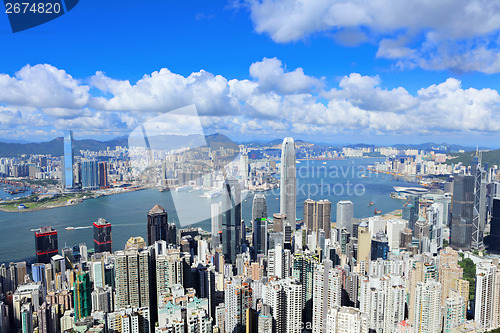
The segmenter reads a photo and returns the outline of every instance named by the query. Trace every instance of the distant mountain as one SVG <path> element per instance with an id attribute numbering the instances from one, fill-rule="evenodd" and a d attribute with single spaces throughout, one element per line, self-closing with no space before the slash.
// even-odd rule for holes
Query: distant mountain
<path id="1" fill-rule="evenodd" d="M 256 148 L 269 147 L 274 146 L 281 145 L 283 141 L 283 139 L 274 139 L 274 140 L 266 142 L 253 141 L 247 142 L 242 142 L 240 143 L 244 145 L 247 147 Z M 300 147 L 301 146 L 309 146 L 314 144 L 312 143 L 301 140 L 294 140 L 296 145 L 296 146 Z"/>
<path id="2" fill-rule="evenodd" d="M 5 157 L 14 157 L 24 155 L 39 154 L 57 156 L 61 156 L 63 153 L 63 143 L 64 141 L 62 137 L 59 137 L 47 142 L 35 143 L 16 143 L 0 142 L 0 156 Z M 73 146 L 75 155 L 79 155 L 81 150 L 89 150 L 94 151 L 105 150 L 109 146 L 112 150 L 117 146 L 128 146 L 127 138 L 116 138 L 108 141 L 101 141 L 89 139 L 81 140 L 74 140 L 74 144 Z"/>

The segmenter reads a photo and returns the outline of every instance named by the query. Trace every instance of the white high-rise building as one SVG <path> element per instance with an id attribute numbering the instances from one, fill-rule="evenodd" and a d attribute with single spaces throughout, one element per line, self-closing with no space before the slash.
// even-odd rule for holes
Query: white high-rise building
<path id="1" fill-rule="evenodd" d="M 359 309 L 350 307 L 339 307 L 335 306 L 328 310 L 327 318 L 326 333 L 369 333 L 368 319 L 368 315 L 360 311 Z"/>
<path id="2" fill-rule="evenodd" d="M 335 306 L 341 307 L 341 272 L 337 269 L 332 267 L 332 262 L 329 260 L 325 260 L 323 264 L 317 266 L 314 273 L 313 294 L 312 296 L 313 300 L 313 308 L 312 333 L 326 333 L 326 325 L 328 309 Z"/>
<path id="3" fill-rule="evenodd" d="M 500 295 L 494 295 L 494 290 L 497 267 L 489 262 L 481 262 L 476 267 L 476 279 L 475 302 L 475 311 L 474 320 L 478 323 L 482 325 L 484 329 L 490 329 L 495 327 L 494 318 L 494 305 L 495 297 L 500 297 Z"/>
<path id="4" fill-rule="evenodd" d="M 283 280 L 273 280 L 263 286 L 262 290 L 263 298 L 263 303 L 269 306 L 271 310 L 271 314 L 273 318 L 273 332 L 294 333 L 301 333 L 302 307 L 302 286 L 299 282 L 292 278 L 288 278 Z"/>
<path id="5" fill-rule="evenodd" d="M 211 232 L 213 244 L 213 246 L 211 247 L 215 248 L 219 246 L 221 239 L 220 240 L 221 236 L 220 234 L 222 229 L 222 202 L 217 202 L 219 203 L 212 203 L 211 206 Z"/>
<path id="6" fill-rule="evenodd" d="M 466 314 L 465 303 L 463 297 L 455 290 L 451 289 L 449 295 L 445 301 L 444 316 L 444 324 L 443 331 L 444 333 L 451 332 L 452 328 L 466 321 Z"/>
<path id="7" fill-rule="evenodd" d="M 379 332 L 395 332 L 398 324 L 404 319 L 404 314 L 406 296 L 405 286 L 400 276 L 385 276 L 381 278 L 371 278 L 367 277 L 361 280 L 360 291 L 360 310 L 368 315 L 368 322 L 369 328 Z"/>
<path id="8" fill-rule="evenodd" d="M 348 200 L 344 200 L 337 203 L 337 210 L 336 215 L 337 213 L 336 226 L 337 230 L 342 230 L 340 229 L 345 228 L 350 234 L 352 237 L 353 231 L 352 221 L 353 217 L 353 203 Z"/>
<path id="9" fill-rule="evenodd" d="M 279 279 L 284 279 L 291 276 L 292 260 L 291 251 L 288 249 L 283 250 L 282 244 L 278 243 L 274 249 L 268 251 L 268 256 L 269 260 L 268 265 L 268 277 L 275 277 Z"/>
<path id="10" fill-rule="evenodd" d="M 493 310 L 494 314 L 493 322 L 495 327 L 500 327 L 500 266 L 498 260 L 495 260 L 494 263 L 497 267 L 496 274 L 494 292 L 495 297 L 494 298 Z"/>
<path id="11" fill-rule="evenodd" d="M 387 235 L 389 242 L 389 250 L 392 251 L 396 249 L 399 249 L 400 243 L 401 232 L 403 231 L 406 226 L 406 221 L 402 219 L 392 219 L 388 221 L 387 222 Z"/>
<path id="12" fill-rule="evenodd" d="M 296 228 L 296 193 L 297 189 L 296 174 L 296 165 L 295 144 L 293 138 L 287 136 L 283 141 L 281 159 L 281 170 L 280 193 L 280 214 L 286 214 L 288 221 L 292 227 L 294 232 Z"/>
<path id="13" fill-rule="evenodd" d="M 415 333 L 437 333 L 441 332 L 442 315 L 441 310 L 441 284 L 433 279 L 429 279 L 425 282 L 418 282 L 416 286 L 414 303 L 415 305 L 413 323 Z"/>
<path id="14" fill-rule="evenodd" d="M 249 169 L 248 171 L 249 165 L 249 160 L 248 155 L 246 152 L 242 152 L 240 156 L 240 167 L 239 165 L 240 176 L 244 179 L 246 179 L 247 178 L 249 174 Z"/>

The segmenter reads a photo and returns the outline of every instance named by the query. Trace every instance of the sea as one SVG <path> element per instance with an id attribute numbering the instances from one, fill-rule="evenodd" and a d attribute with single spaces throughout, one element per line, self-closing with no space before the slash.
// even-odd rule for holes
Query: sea
<path id="1" fill-rule="evenodd" d="M 167 210 L 169 222 L 175 222 L 179 228 L 187 226 L 182 214 L 177 214 L 175 206 L 180 201 L 171 195 L 177 195 L 168 191 L 160 192 L 156 188 L 88 199 L 77 205 L 27 212 L 0 212 L 0 262 L 22 261 L 33 262 L 35 257 L 35 238 L 33 230 L 45 226 L 51 226 L 58 231 L 58 241 L 60 249 L 85 243 L 89 249 L 93 248 L 93 234 L 92 223 L 102 217 L 112 224 L 112 241 L 113 251 L 123 249 L 128 239 L 136 235 L 146 238 L 147 214 L 154 205 L 158 204 Z M 341 200 L 351 200 L 354 205 L 354 217 L 361 218 L 373 216 L 376 209 L 386 213 L 402 208 L 404 202 L 390 197 L 394 186 L 416 186 L 416 184 L 394 179 L 391 175 L 369 172 L 367 167 L 384 159 L 372 158 L 356 158 L 340 160 L 302 160 L 297 163 L 297 218 L 303 218 L 303 202 L 309 198 L 315 200 L 327 199 L 332 202 L 332 221 L 336 220 L 336 203 Z M 218 201 L 221 197 L 212 199 L 201 197 L 203 190 L 192 189 L 184 192 L 183 203 L 188 203 L 191 211 L 207 218 L 188 225 L 210 231 L 210 203 Z M 254 192 L 244 191 L 242 198 L 242 216 L 248 226 L 250 225 Z M 265 192 L 268 216 L 279 212 L 279 188 Z M 69 225 L 74 230 L 66 230 Z"/>

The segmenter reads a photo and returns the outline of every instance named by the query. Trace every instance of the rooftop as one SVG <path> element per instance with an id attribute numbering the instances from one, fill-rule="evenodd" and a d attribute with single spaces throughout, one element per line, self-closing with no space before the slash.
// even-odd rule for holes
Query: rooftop
<path id="1" fill-rule="evenodd" d="M 154 206 L 149 212 L 149 214 L 157 214 L 164 213 L 165 211 L 165 209 L 158 204 Z"/>

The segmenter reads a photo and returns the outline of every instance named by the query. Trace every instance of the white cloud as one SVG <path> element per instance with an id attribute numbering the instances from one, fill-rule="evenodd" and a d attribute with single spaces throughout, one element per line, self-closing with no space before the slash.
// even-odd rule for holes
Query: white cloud
<path id="1" fill-rule="evenodd" d="M 343 98 L 349 101 L 353 104 L 365 110 L 372 111 L 403 111 L 412 108 L 418 101 L 403 88 L 399 87 L 391 90 L 379 88 L 381 82 L 379 77 L 362 76 L 356 72 L 349 75 L 342 78 L 339 84 L 340 90 L 334 89 L 328 94 L 332 98 Z"/>
<path id="2" fill-rule="evenodd" d="M 80 108 L 87 104 L 89 97 L 89 87 L 81 84 L 70 75 L 64 71 L 47 64 L 41 64 L 33 66 L 26 65 L 12 77 L 6 74 L 0 74 L 0 101 L 9 105 L 22 106 L 27 106 L 43 108 L 66 108 L 71 109 Z"/>
<path id="3" fill-rule="evenodd" d="M 124 135 L 141 123 L 180 106 L 195 104 L 207 133 L 219 131 L 226 134 L 265 135 L 298 133 L 323 136 L 331 135 L 388 134 L 418 135 L 424 133 L 461 133 L 494 132 L 500 130 L 500 94 L 494 89 L 463 88 L 459 80 L 452 78 L 440 83 L 421 88 L 417 93 L 412 95 L 403 87 L 386 88 L 380 76 L 364 76 L 358 73 L 352 73 L 340 78 L 337 86 L 326 91 L 321 87 L 324 80 L 306 75 L 299 69 L 287 70 L 279 59 L 265 59 L 252 65 L 250 71 L 253 79 L 237 80 L 202 71 L 183 76 L 164 69 L 145 76 L 136 83 L 111 78 L 100 72 L 91 78 L 89 85 L 85 86 L 65 72 L 44 64 L 42 69 L 51 69 L 43 75 L 52 75 L 63 79 L 45 78 L 60 85 L 67 95 L 48 104 L 47 92 L 37 91 L 36 106 L 30 104 L 31 93 L 22 90 L 38 81 L 31 75 L 17 75 L 13 78 L 2 74 L 4 88 L 17 93 L 16 97 L 2 95 L 0 99 L 0 131 L 9 128 L 14 134 L 25 133 L 28 127 L 47 132 L 69 128 L 76 129 L 81 132 L 102 135 L 106 133 L 118 133 Z M 87 95 L 90 87 L 97 97 Z M 85 92 L 84 104 L 81 94 L 74 91 Z M 34 67 L 24 68 L 29 72 Z"/>
<path id="4" fill-rule="evenodd" d="M 110 99 L 103 97 L 93 98 L 92 106 L 104 110 L 152 111 L 164 112 L 192 104 L 196 104 L 199 113 L 203 115 L 236 113 L 237 109 L 236 101 L 230 98 L 228 82 L 224 77 L 203 71 L 193 73 L 187 77 L 173 73 L 165 68 L 145 76 L 135 84 L 131 84 L 128 80 L 122 81 L 107 77 L 104 73 L 98 72 L 91 79 L 91 84 L 100 90 L 113 95 Z"/>
<path id="5" fill-rule="evenodd" d="M 276 58 L 264 58 L 262 61 L 254 63 L 250 66 L 250 75 L 257 80 L 259 88 L 262 92 L 273 91 L 283 94 L 293 94 L 307 92 L 311 91 L 313 89 L 322 87 L 323 85 L 321 81 L 313 77 L 305 75 L 302 68 L 298 68 L 293 71 L 285 72 L 285 68 L 280 60 Z"/>
<path id="6" fill-rule="evenodd" d="M 497 41 L 500 27 L 500 3 L 496 1 L 470 0 L 445 0 L 441 1 L 415 0 L 402 1 L 393 0 L 244 0 L 250 10 L 250 14 L 257 32 L 268 34 L 275 42 L 286 43 L 302 40 L 314 34 L 324 32 L 333 33 L 334 39 L 343 45 L 355 45 L 368 40 L 380 45 L 376 56 L 396 60 L 398 66 L 405 67 L 419 66 L 428 69 L 451 69 L 455 71 L 478 71 L 488 73 L 498 73 L 500 69 L 500 49 Z"/>

